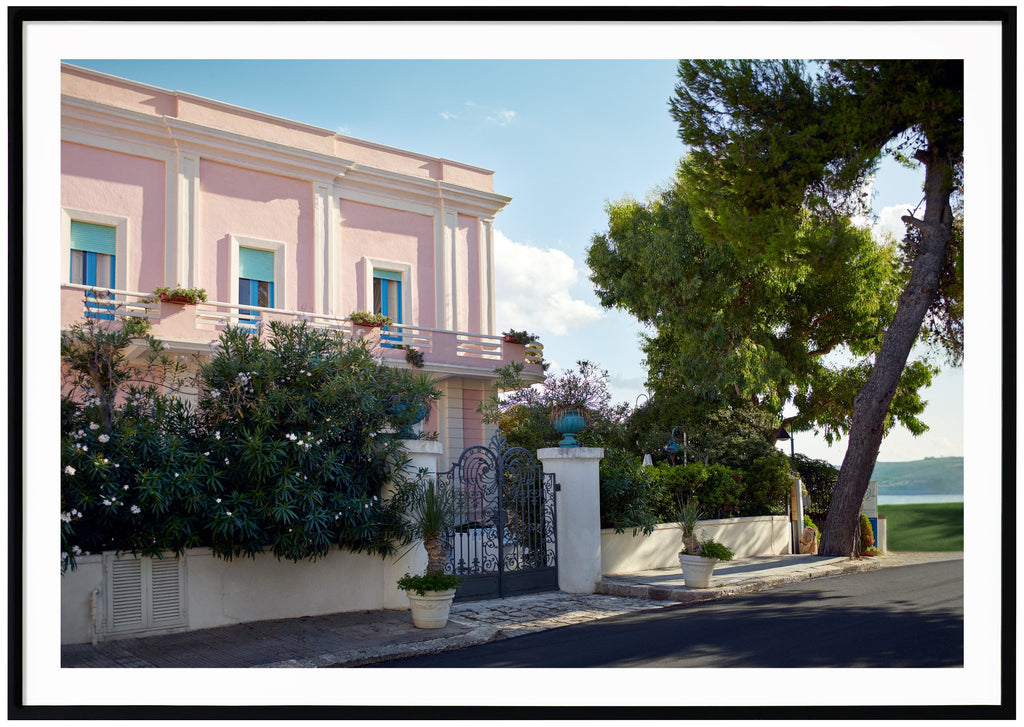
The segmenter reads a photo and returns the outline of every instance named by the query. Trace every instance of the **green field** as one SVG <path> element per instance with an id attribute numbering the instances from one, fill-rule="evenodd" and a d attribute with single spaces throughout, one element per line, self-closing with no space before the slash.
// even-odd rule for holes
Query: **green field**
<path id="1" fill-rule="evenodd" d="M 935 551 L 963 551 L 963 503 L 931 503 L 929 504 L 879 505 L 879 515 L 885 515 L 887 519 L 887 549 L 894 552 Z"/>

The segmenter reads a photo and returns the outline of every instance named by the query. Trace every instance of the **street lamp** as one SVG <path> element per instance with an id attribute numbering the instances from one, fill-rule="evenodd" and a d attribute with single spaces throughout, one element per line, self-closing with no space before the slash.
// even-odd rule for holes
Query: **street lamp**
<path id="1" fill-rule="evenodd" d="M 791 443 L 791 461 L 795 456 L 795 449 L 794 438 L 788 433 L 784 427 L 781 427 L 776 437 L 777 441 L 784 441 L 789 440 Z"/>

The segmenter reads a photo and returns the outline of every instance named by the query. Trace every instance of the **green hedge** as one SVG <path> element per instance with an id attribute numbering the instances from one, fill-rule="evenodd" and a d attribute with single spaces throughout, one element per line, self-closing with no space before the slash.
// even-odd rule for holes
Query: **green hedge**
<path id="1" fill-rule="evenodd" d="M 601 511 L 602 527 L 613 528 L 618 532 L 629 531 L 650 533 L 656 524 L 676 521 L 676 498 L 696 501 L 707 519 L 783 514 L 792 483 L 787 460 L 783 454 L 771 455 L 757 459 L 745 470 L 732 469 L 723 465 L 706 465 L 698 463 L 683 465 L 662 464 L 642 468 L 640 459 L 619 450 L 608 450 L 601 466 Z"/>

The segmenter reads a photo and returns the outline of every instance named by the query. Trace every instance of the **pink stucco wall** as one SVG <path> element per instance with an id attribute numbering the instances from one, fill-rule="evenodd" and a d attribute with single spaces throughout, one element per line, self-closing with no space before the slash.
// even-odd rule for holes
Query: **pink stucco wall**
<path id="1" fill-rule="evenodd" d="M 484 392 L 470 389 L 462 389 L 462 408 L 463 440 L 466 446 L 485 442 L 482 416 L 477 410 L 484 398 Z"/>
<path id="2" fill-rule="evenodd" d="M 428 327 L 436 327 L 436 313 L 434 299 L 435 278 L 434 217 L 378 207 L 342 199 L 341 208 L 341 316 L 363 307 L 367 296 L 364 290 L 363 257 L 403 262 L 413 265 L 413 315 L 406 314 L 404 323 Z"/>
<path id="3" fill-rule="evenodd" d="M 130 251 L 126 288 L 133 291 L 148 292 L 164 284 L 164 255 L 166 188 L 165 166 L 163 162 L 66 142 L 61 143 L 61 206 L 127 218 L 128 247 Z"/>
<path id="4" fill-rule="evenodd" d="M 313 215 L 312 184 L 271 174 L 244 169 L 202 159 L 200 167 L 200 180 L 198 252 L 199 272 L 198 285 L 206 289 L 211 300 L 230 301 L 233 282 L 230 275 L 230 234 L 279 242 L 285 244 L 286 281 L 275 281 L 275 308 L 313 310 Z"/>

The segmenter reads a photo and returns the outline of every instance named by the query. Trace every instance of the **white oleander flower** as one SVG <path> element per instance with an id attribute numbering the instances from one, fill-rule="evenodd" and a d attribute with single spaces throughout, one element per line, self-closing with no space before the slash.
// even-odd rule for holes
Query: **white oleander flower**
<path id="1" fill-rule="evenodd" d="M 110 437 L 106 434 L 103 434 L 99 435 L 98 439 L 101 443 L 105 443 L 109 441 Z"/>
<path id="2" fill-rule="evenodd" d="M 64 468 L 64 472 L 69 475 L 73 476 L 76 472 L 75 468 L 73 468 L 73 467 L 69 465 Z"/>

